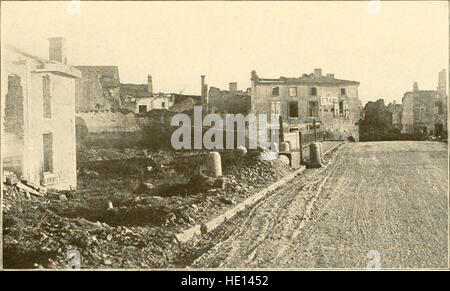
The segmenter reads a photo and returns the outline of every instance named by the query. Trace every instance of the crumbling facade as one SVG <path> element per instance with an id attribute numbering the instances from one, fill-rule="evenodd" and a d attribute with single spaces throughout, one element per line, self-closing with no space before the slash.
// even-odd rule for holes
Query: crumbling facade
<path id="1" fill-rule="evenodd" d="M 171 111 L 178 112 L 182 112 L 191 111 L 193 110 L 195 106 L 201 106 L 202 104 L 201 99 L 201 95 L 192 95 L 178 94 L 174 93 L 170 95 L 172 95 L 173 105 L 168 109 Z"/>
<path id="2" fill-rule="evenodd" d="M 238 90 L 236 81 L 229 83 L 229 90 L 222 90 L 218 88 L 214 87 L 209 87 L 207 98 L 207 112 L 210 113 L 233 114 L 241 114 L 245 115 L 249 113 L 251 108 L 251 97 L 248 90 L 246 91 Z"/>
<path id="3" fill-rule="evenodd" d="M 49 60 L 40 58 L 12 47 L 6 46 L 2 48 L 2 81 L 1 85 L 3 114 L 2 147 L 3 169 L 13 172 L 30 182 L 43 185 L 50 188 L 63 189 L 75 188 L 77 183 L 76 166 L 75 109 L 75 81 L 81 78 L 81 71 L 67 64 L 64 39 L 60 38 L 50 38 Z"/>
<path id="4" fill-rule="evenodd" d="M 117 66 L 76 66 L 76 68 L 80 70 L 82 74 L 82 78 L 76 81 L 76 112 L 84 112 L 106 110 L 116 110 L 121 107 L 121 102 L 119 94 L 119 90 L 120 80 Z"/>
<path id="5" fill-rule="evenodd" d="M 314 121 L 318 129 L 332 132 L 337 138 L 347 138 L 352 135 L 355 139 L 359 140 L 360 101 L 358 97 L 358 90 L 359 82 L 346 80 L 336 79 L 333 74 L 322 75 L 321 69 L 315 69 L 313 73 L 294 78 L 282 77 L 274 79 L 260 78 L 253 70 L 251 78 L 252 83 L 251 90 L 251 111 L 255 113 L 278 114 L 283 118 L 283 131 L 294 131 L 298 130 L 307 131 L 312 129 Z"/>
<path id="6" fill-rule="evenodd" d="M 392 121 L 391 123 L 392 127 L 397 129 L 401 130 L 402 126 L 402 122 L 403 106 L 402 104 L 397 104 L 395 100 L 393 102 L 388 104 L 387 109 L 392 115 Z"/>
<path id="7" fill-rule="evenodd" d="M 413 90 L 405 93 L 402 100 L 403 104 L 402 127 L 402 133 L 409 134 L 418 134 L 423 133 L 441 136 L 447 132 L 447 97 L 448 99 L 446 88 L 446 71 L 442 70 L 439 74 L 438 86 L 436 90 L 419 90 L 417 82 L 414 83 Z"/>

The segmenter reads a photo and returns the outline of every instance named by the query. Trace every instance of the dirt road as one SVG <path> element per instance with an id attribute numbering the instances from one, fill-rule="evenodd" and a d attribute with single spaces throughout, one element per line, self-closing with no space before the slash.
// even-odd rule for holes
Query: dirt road
<path id="1" fill-rule="evenodd" d="M 218 267 L 223 268 L 365 268 L 369 263 L 373 266 L 384 268 L 448 268 L 448 187 L 447 147 L 439 142 L 396 142 L 348 143 L 335 153 L 325 168 L 308 170 L 279 189 L 252 209 L 241 218 L 235 232 L 226 240 L 218 244 L 192 263 L 191 267 L 198 268 Z"/>

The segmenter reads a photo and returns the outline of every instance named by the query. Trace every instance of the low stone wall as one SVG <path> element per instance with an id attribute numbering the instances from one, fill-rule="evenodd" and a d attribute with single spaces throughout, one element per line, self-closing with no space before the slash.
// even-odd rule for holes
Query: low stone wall
<path id="1" fill-rule="evenodd" d="M 140 117 L 133 113 L 126 113 L 106 111 L 100 111 L 98 112 L 94 112 L 76 113 L 76 116 L 79 121 L 83 120 L 88 132 L 90 133 L 111 132 L 134 132 L 141 131 L 143 127 L 149 123 L 149 119 L 144 117 Z"/>
<path id="2" fill-rule="evenodd" d="M 145 148 L 170 146 L 170 138 L 171 134 L 175 128 L 170 128 L 170 119 L 173 113 L 166 111 L 153 112 L 143 116 L 133 113 L 109 112 L 111 111 L 76 113 L 77 143 L 78 147 L 85 147 L 96 146 L 110 148 L 142 147 Z"/>

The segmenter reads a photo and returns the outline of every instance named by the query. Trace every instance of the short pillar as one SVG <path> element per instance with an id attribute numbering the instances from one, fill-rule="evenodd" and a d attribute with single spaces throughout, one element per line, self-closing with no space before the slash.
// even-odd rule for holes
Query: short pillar
<path id="1" fill-rule="evenodd" d="M 280 145 L 280 152 L 286 152 L 290 151 L 290 147 L 288 142 L 281 142 Z"/>
<path id="2" fill-rule="evenodd" d="M 309 147 L 310 147 L 310 160 L 308 166 L 310 168 L 320 168 L 322 165 L 322 160 L 320 146 L 318 143 L 311 143 Z"/>
<path id="3" fill-rule="evenodd" d="M 219 153 L 217 152 L 212 152 L 205 155 L 205 164 L 206 168 L 204 174 L 205 174 L 211 177 L 217 177 L 222 176 L 221 157 Z"/>

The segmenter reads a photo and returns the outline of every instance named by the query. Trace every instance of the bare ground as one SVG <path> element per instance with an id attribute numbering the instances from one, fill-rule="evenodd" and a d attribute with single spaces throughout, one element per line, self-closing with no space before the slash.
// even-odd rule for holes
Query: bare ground
<path id="1" fill-rule="evenodd" d="M 392 142 L 348 143 L 334 155 L 326 168 L 312 169 L 278 189 L 269 197 L 218 230 L 225 240 L 217 244 L 191 264 L 190 268 L 253 268 L 258 267 L 283 268 L 365 268 L 369 261 L 367 255 L 370 250 L 379 251 L 381 268 L 448 268 L 448 161 L 447 146 L 440 142 Z M 231 234 L 223 234 L 227 229 Z"/>

